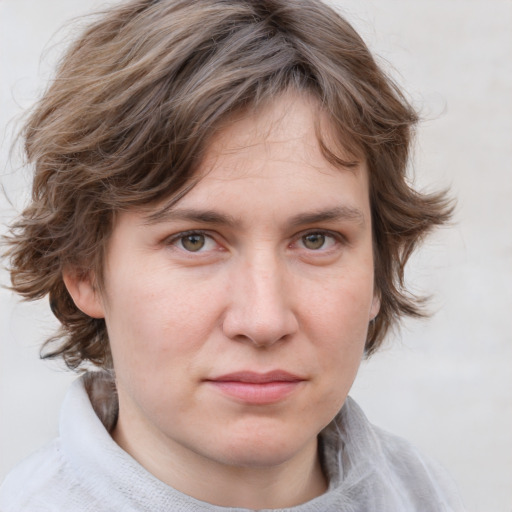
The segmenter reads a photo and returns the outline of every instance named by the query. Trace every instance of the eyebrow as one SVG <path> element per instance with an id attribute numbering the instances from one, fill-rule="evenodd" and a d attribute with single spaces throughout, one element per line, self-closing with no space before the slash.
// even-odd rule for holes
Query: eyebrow
<path id="1" fill-rule="evenodd" d="M 232 227 L 239 223 L 233 216 L 212 210 L 205 210 L 176 208 L 172 208 L 150 215 L 146 220 L 146 224 L 156 224 L 162 222 L 169 222 L 178 220 L 182 220 L 214 225 L 225 225 Z"/>
<path id="2" fill-rule="evenodd" d="M 145 220 L 147 224 L 156 224 L 162 222 L 170 222 L 180 220 L 195 222 L 212 225 L 224 225 L 230 227 L 234 227 L 239 226 L 243 222 L 228 214 L 212 210 L 205 210 L 182 208 L 171 209 L 156 213 L 150 216 Z M 339 206 L 336 207 L 301 213 L 292 217 L 287 223 L 290 227 L 298 227 L 310 224 L 333 221 L 347 221 L 362 225 L 365 225 L 365 216 L 361 210 L 357 208 L 349 206 Z"/>
<path id="3" fill-rule="evenodd" d="M 290 225 L 296 227 L 304 225 L 324 222 L 329 221 L 348 221 L 363 225 L 365 222 L 365 217 L 362 211 L 358 208 L 347 206 L 341 206 L 337 207 L 331 208 L 310 212 L 302 213 L 295 216 L 290 220 Z"/>

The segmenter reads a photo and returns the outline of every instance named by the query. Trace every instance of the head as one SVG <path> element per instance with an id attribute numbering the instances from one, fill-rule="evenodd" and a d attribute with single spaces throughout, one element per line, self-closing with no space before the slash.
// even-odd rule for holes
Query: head
<path id="1" fill-rule="evenodd" d="M 63 328 L 46 346 L 46 356 L 61 356 L 72 369 L 87 361 L 108 369 L 113 366 L 105 318 L 85 314 L 74 302 L 63 279 L 65 274 L 89 280 L 100 293 L 104 290 L 106 254 L 117 219 L 125 213 L 150 210 L 156 219 L 193 191 L 205 177 L 199 171 L 216 137 L 236 120 L 264 110 L 284 95 L 305 98 L 319 112 L 313 126 L 324 159 L 342 172 L 364 165 L 367 173 L 372 232 L 374 290 L 380 304 L 379 314 L 371 320 L 365 340 L 366 355 L 378 349 L 387 331 L 404 315 L 421 316 L 421 303 L 407 292 L 403 279 L 405 264 L 418 242 L 434 226 L 445 222 L 450 212 L 444 194 L 423 195 L 411 189 L 405 178 L 416 114 L 394 83 L 386 76 L 354 29 L 329 7 L 317 1 L 252 0 L 161 0 L 136 0 L 120 4 L 100 16 L 76 41 L 61 61 L 54 81 L 36 106 L 24 129 L 27 160 L 34 165 L 33 199 L 12 228 L 9 251 L 13 289 L 30 300 L 48 295 L 52 309 Z"/>

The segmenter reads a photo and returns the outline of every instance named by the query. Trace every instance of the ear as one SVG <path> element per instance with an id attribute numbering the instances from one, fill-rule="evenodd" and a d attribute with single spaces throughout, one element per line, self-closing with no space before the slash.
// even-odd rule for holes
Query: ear
<path id="1" fill-rule="evenodd" d="M 379 312 L 381 303 L 380 294 L 376 293 L 374 293 L 370 311 L 369 318 L 370 321 L 375 319 Z"/>
<path id="2" fill-rule="evenodd" d="M 105 310 L 102 298 L 95 283 L 94 275 L 91 271 L 85 275 L 71 269 L 68 269 L 63 271 L 63 278 L 65 285 L 77 308 L 87 315 L 94 318 L 105 318 Z"/>

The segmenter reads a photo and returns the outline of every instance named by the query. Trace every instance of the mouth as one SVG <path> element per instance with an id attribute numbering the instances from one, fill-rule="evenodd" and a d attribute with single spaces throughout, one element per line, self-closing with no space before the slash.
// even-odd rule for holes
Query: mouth
<path id="1" fill-rule="evenodd" d="M 270 371 L 272 372 L 260 373 L 246 371 L 231 373 L 210 379 L 206 379 L 204 382 L 211 386 L 220 393 L 227 397 L 246 404 L 259 405 L 265 405 L 279 402 L 287 398 L 303 384 L 307 379 L 282 370 Z"/>

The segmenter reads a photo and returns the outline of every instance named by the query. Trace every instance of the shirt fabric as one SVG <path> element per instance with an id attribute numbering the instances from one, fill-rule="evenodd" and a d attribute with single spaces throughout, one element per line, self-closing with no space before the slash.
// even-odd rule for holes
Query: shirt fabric
<path id="1" fill-rule="evenodd" d="M 226 512 L 243 511 L 248 509 L 215 506 L 195 499 L 176 490 L 154 477 L 116 444 L 109 432 L 115 423 L 117 399 L 112 381 L 105 373 L 95 372 L 84 375 L 72 385 L 63 403 L 59 427 L 60 437 L 24 461 L 9 474 L 0 489 L 0 511 L 5 512 L 166 512 L 174 511 L 195 512 Z M 450 479 L 440 467 L 428 460 L 407 442 L 371 425 L 357 404 L 349 397 L 336 417 L 319 435 L 324 469 L 329 480 L 329 488 L 323 495 L 298 506 L 277 510 L 295 512 L 456 512 L 465 510 Z"/>

